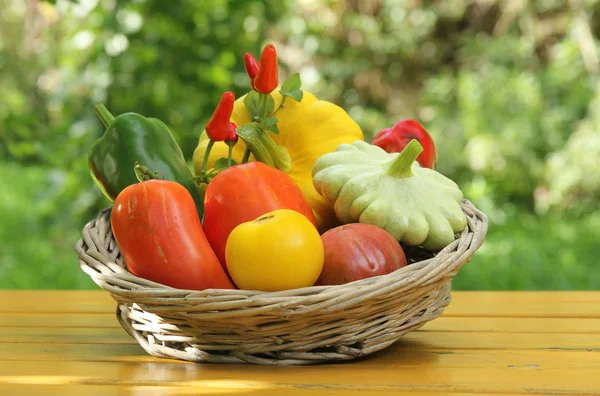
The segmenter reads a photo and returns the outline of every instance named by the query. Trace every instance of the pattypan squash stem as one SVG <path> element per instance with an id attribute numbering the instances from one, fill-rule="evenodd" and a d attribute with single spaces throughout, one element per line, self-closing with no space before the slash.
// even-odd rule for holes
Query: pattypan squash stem
<path id="1" fill-rule="evenodd" d="M 283 171 L 288 174 L 292 168 L 292 162 L 288 150 L 282 146 L 278 146 L 264 129 L 254 122 L 249 124 L 245 124 L 238 128 L 237 132 L 238 136 L 242 139 L 250 150 L 256 160 Z"/>
<path id="2" fill-rule="evenodd" d="M 97 115 L 105 127 L 108 128 L 111 124 L 115 117 L 113 116 L 103 104 L 99 104 L 95 106 L 95 111 Z"/>
<path id="3" fill-rule="evenodd" d="M 423 148 L 417 139 L 412 139 L 408 144 L 390 165 L 386 173 L 397 178 L 408 178 L 413 176 L 411 168 L 412 165 L 423 150 Z"/>

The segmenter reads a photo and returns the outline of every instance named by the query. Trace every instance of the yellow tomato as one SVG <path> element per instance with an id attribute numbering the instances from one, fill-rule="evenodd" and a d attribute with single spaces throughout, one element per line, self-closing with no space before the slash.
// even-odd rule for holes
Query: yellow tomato
<path id="1" fill-rule="evenodd" d="M 239 224 L 229 235 L 226 245 L 226 261 L 229 272 L 239 289 L 269 291 L 278 291 L 311 286 L 316 282 L 323 268 L 324 256 L 324 249 L 322 241 L 316 228 L 305 216 L 295 211 L 286 209 L 280 209 L 265 214 L 252 221 Z"/>

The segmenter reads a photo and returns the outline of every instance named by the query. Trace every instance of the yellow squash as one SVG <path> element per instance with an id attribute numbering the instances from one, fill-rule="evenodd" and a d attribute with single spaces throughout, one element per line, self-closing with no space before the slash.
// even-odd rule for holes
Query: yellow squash
<path id="1" fill-rule="evenodd" d="M 313 210 L 319 230 L 323 232 L 339 224 L 333 208 L 330 203 L 316 192 L 312 179 L 312 168 L 317 159 L 327 153 L 334 152 L 341 143 L 350 143 L 364 139 L 361 129 L 342 108 L 332 103 L 318 99 L 308 92 L 304 91 L 302 102 L 297 102 L 290 98 L 286 99 L 284 106 L 275 116 L 278 120 L 278 127 L 280 134 L 269 133 L 275 143 L 286 148 L 291 159 L 292 165 L 289 175 L 297 184 L 302 191 L 307 201 Z M 236 101 L 231 119 L 239 126 L 251 122 L 250 115 L 241 97 Z M 195 174 L 200 175 L 204 154 L 209 140 L 203 131 L 193 157 Z M 211 169 L 218 158 L 226 158 L 228 154 L 228 146 L 222 142 L 215 142 L 211 152 L 207 168 Z M 241 162 L 246 146 L 240 138 L 233 151 L 233 158 L 237 163 Z M 272 95 L 277 109 L 283 97 L 276 90 Z"/>

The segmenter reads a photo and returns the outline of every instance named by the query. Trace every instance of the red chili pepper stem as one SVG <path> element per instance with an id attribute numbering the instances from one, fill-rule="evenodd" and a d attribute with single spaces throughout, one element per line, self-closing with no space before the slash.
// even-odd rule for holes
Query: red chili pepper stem
<path id="1" fill-rule="evenodd" d="M 227 162 L 227 166 L 230 167 L 232 163 L 232 156 L 233 148 L 235 144 L 235 143 L 232 144 L 231 145 L 229 141 L 228 144 L 229 148 Z"/>
<path id="2" fill-rule="evenodd" d="M 206 149 L 205 154 L 203 160 L 201 172 L 201 176 L 203 176 L 206 174 L 206 170 L 210 153 L 215 142 L 214 140 L 210 139 Z"/>
<path id="3" fill-rule="evenodd" d="M 259 117 L 266 117 L 269 115 L 265 114 L 266 110 L 267 102 L 269 94 L 264 94 L 260 93 L 259 100 Z"/>

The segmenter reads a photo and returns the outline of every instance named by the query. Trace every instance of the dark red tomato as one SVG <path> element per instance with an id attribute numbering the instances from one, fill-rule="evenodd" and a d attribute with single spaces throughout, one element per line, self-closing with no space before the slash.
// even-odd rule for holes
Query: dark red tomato
<path id="1" fill-rule="evenodd" d="M 111 216 L 111 225 L 115 238 L 129 271 L 139 277 L 180 289 L 202 290 L 210 288 L 233 289 L 232 285 L 211 248 L 202 229 L 194 201 L 187 189 L 178 183 L 166 180 L 149 180 L 128 186 L 116 197 Z"/>
<path id="2" fill-rule="evenodd" d="M 222 171 L 211 181 L 207 188 L 205 198 L 203 227 L 207 238 L 226 272 L 225 249 L 228 236 L 235 227 L 243 222 L 252 221 L 266 213 L 280 209 L 288 209 L 296 211 L 304 215 L 316 226 L 316 221 L 311 208 L 297 185 L 286 173 L 260 162 L 252 162 L 244 164 L 233 166 Z"/>
<path id="3" fill-rule="evenodd" d="M 408 120 L 402 120 L 398 122 L 392 127 L 381 130 L 374 138 L 371 143 L 383 149 L 388 153 L 401 152 L 411 140 L 417 139 L 423 148 L 423 152 L 417 157 L 417 162 L 423 167 L 434 169 L 437 158 L 437 154 L 435 144 L 432 138 L 418 121 L 410 119 Z"/>
<path id="4" fill-rule="evenodd" d="M 328 230 L 321 236 L 324 247 L 324 263 L 322 272 L 316 283 L 318 285 L 337 285 L 371 277 L 388 274 L 406 265 L 407 261 L 403 249 L 391 234 L 380 228 L 369 224 L 357 223 L 351 223 Z"/>

